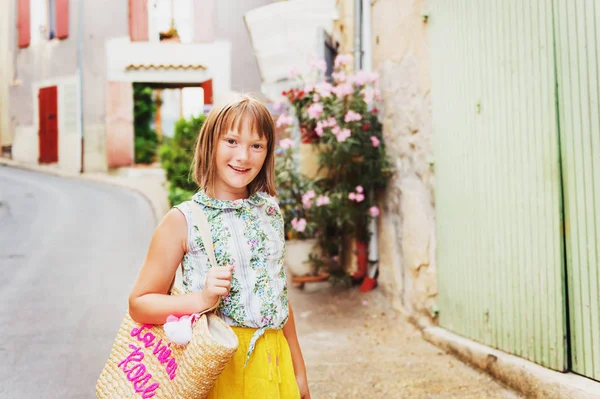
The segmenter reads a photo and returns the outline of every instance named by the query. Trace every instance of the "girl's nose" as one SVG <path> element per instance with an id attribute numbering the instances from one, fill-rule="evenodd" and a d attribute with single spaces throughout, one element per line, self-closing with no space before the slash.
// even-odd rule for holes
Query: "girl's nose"
<path id="1" fill-rule="evenodd" d="M 236 153 L 236 157 L 238 161 L 246 161 L 248 158 L 248 149 L 247 149 L 242 146 L 241 145 L 238 149 L 238 150 Z"/>

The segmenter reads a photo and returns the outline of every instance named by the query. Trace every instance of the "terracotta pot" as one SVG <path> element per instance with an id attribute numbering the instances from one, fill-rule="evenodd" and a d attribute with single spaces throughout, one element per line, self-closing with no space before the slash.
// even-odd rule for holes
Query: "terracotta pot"
<path id="1" fill-rule="evenodd" d="M 322 273 L 315 276 L 293 276 L 292 278 L 292 282 L 296 284 L 301 284 L 318 282 L 327 280 L 330 276 L 329 273 Z"/>
<path id="2" fill-rule="evenodd" d="M 315 249 L 317 243 L 317 239 L 306 239 L 304 240 L 290 240 L 286 241 L 286 249 L 284 261 L 288 270 L 292 276 L 307 276 L 313 274 L 313 267 L 309 260 L 309 256 Z"/>

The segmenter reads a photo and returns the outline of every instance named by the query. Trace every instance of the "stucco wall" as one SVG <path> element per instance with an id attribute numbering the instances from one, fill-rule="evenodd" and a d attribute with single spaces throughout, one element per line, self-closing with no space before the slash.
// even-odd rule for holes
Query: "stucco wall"
<path id="1" fill-rule="evenodd" d="M 256 61 L 253 54 L 250 40 L 243 17 L 246 12 L 253 9 L 274 2 L 271 0 L 217 0 L 216 25 L 216 39 L 226 40 L 232 43 L 231 84 L 231 89 L 240 92 L 247 92 L 262 96 L 260 92 L 261 79 Z"/>
<path id="2" fill-rule="evenodd" d="M 107 102 L 107 59 L 105 45 L 107 40 L 116 37 L 129 37 L 129 19 L 128 1 L 118 0 L 104 0 L 102 1 L 84 1 L 83 15 L 84 19 L 83 38 L 83 73 L 84 134 L 85 138 L 84 149 L 84 166 L 86 171 L 103 171 L 107 170 L 106 106 Z"/>
<path id="3" fill-rule="evenodd" d="M 427 27 L 422 15 L 427 12 L 427 0 L 379 0 L 373 4 L 372 13 L 373 25 L 373 65 L 380 75 L 384 106 L 383 120 L 384 134 L 390 157 L 396 169 L 396 173 L 383 200 L 383 210 L 380 227 L 380 283 L 396 304 L 424 322 L 430 322 L 437 295 L 435 244 L 434 179 L 432 144 L 429 50 Z"/>

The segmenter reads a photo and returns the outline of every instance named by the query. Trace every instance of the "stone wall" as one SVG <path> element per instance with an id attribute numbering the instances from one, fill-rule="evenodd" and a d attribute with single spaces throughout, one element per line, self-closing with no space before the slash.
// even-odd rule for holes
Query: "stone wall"
<path id="1" fill-rule="evenodd" d="M 431 322 L 436 308 L 437 286 L 435 250 L 434 180 L 431 117 L 431 92 L 429 45 L 427 37 L 427 24 L 423 15 L 427 13 L 427 0 L 380 0 L 373 2 L 372 15 L 373 65 L 380 75 L 384 106 L 383 115 L 384 137 L 388 146 L 388 153 L 397 171 L 382 202 L 382 214 L 380 225 L 380 273 L 379 282 L 393 300 L 395 305 L 425 323 Z"/>
<path id="2" fill-rule="evenodd" d="M 389 188 L 381 200 L 382 211 L 379 229 L 380 267 L 379 283 L 396 307 L 404 311 L 422 323 L 431 324 L 434 320 L 437 292 L 434 198 L 434 178 L 432 144 L 429 50 L 426 16 L 428 8 L 427 0 L 372 0 L 372 31 L 373 67 L 379 74 L 383 98 L 382 114 L 385 138 L 389 156 L 394 166 L 395 176 L 391 179 Z M 336 37 L 340 41 L 341 52 L 350 52 L 353 48 L 353 0 L 337 0 L 341 18 L 336 23 Z"/>

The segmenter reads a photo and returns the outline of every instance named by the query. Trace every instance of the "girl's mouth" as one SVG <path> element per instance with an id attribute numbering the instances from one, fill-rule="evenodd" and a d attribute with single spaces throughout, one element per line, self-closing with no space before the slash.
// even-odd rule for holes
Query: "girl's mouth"
<path id="1" fill-rule="evenodd" d="M 231 165 L 228 165 L 233 171 L 239 174 L 243 174 L 248 172 L 251 169 L 247 168 L 243 168 L 235 167 Z"/>

